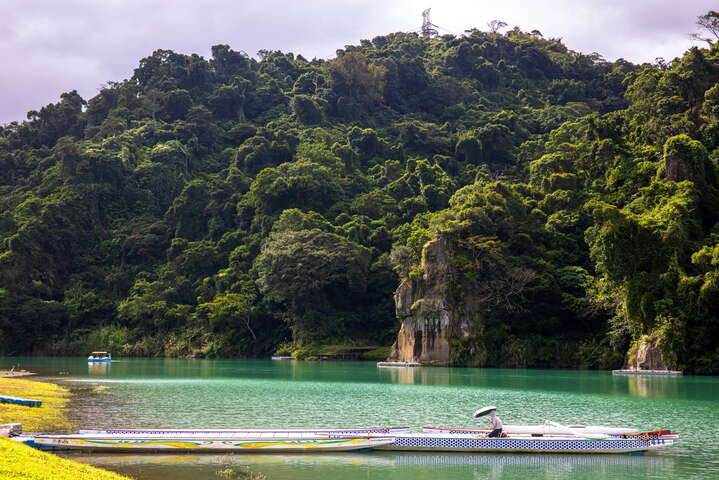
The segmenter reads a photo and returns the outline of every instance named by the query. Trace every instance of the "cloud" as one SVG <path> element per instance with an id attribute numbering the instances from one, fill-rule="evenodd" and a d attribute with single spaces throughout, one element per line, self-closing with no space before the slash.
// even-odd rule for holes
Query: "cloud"
<path id="1" fill-rule="evenodd" d="M 432 21 L 443 28 L 439 32 L 461 34 L 472 26 L 484 30 L 488 21 L 497 18 L 527 30 L 539 29 L 547 37 L 561 37 L 569 48 L 589 53 L 596 51 L 611 60 L 622 57 L 635 62 L 653 61 L 658 55 L 669 59 L 680 55 L 691 43 L 687 34 L 695 30 L 696 17 L 714 7 L 713 1 L 695 0 L 690 6 L 671 0 L 582 0 L 507 0 L 500 2 L 485 0 L 446 0 L 436 5 L 412 0 L 320 0 L 316 1 L 178 0 L 3 0 L 0 4 L 0 57 L 3 61 L 0 71 L 0 123 L 24 119 L 25 113 L 57 100 L 62 92 L 76 89 L 85 99 L 94 96 L 101 84 L 130 77 L 139 60 L 159 48 L 208 56 L 211 45 L 223 43 L 252 55 L 261 49 L 290 51 L 309 57 L 332 57 L 337 49 L 383 33 L 417 30 L 421 23 L 421 10 L 432 6 Z"/>

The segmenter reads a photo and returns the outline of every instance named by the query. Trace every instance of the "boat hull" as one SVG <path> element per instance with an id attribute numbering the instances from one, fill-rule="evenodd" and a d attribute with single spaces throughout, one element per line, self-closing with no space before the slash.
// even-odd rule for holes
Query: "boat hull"
<path id="1" fill-rule="evenodd" d="M 412 434 L 395 436 L 395 442 L 375 448 L 379 450 L 441 452 L 457 452 L 554 453 L 626 453 L 643 452 L 672 445 L 673 441 L 660 439 L 641 440 L 611 439 L 599 440 L 565 437 L 543 438 L 526 437 L 482 438 L 471 435 L 451 435 Z"/>
<path id="2" fill-rule="evenodd" d="M 80 430 L 79 434 L 108 435 L 133 435 L 138 436 L 153 435 L 151 436 L 162 435 L 174 436 L 183 435 L 189 435 L 193 436 L 198 435 L 229 435 L 251 433 L 268 433 L 291 434 L 303 435 L 307 434 L 314 435 L 368 435 L 373 434 L 380 435 L 392 435 L 406 433 L 410 431 L 409 427 L 381 427 L 349 428 L 298 428 L 276 429 L 246 428 L 211 429 L 118 429 L 96 430 Z"/>
<path id="3" fill-rule="evenodd" d="M 394 437 L 350 438 L 267 439 L 259 438 L 233 439 L 165 438 L 120 438 L 53 436 L 39 436 L 34 439 L 35 443 L 42 448 L 52 448 L 87 451 L 121 451 L 144 452 L 176 451 L 207 452 L 258 453 L 292 453 L 332 451 L 337 452 L 376 448 L 394 442 Z"/>
<path id="4" fill-rule="evenodd" d="M 547 424 L 543 425 L 504 425 L 503 432 L 509 435 L 519 434 L 560 435 L 570 433 L 576 435 L 600 434 L 609 435 L 615 435 L 636 433 L 638 429 L 598 426 L 557 426 Z M 492 429 L 453 427 L 423 427 L 423 432 L 438 434 L 488 434 Z"/>

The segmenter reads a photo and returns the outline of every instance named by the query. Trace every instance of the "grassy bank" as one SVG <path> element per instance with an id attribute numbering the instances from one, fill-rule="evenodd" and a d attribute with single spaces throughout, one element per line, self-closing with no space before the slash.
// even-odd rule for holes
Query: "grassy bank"
<path id="1" fill-rule="evenodd" d="M 389 355 L 391 346 L 337 344 L 328 344 L 318 345 L 314 344 L 297 347 L 289 342 L 281 345 L 273 354 L 281 356 L 286 355 L 298 360 L 348 360 L 371 361 L 378 361 L 385 360 Z"/>
<path id="2" fill-rule="evenodd" d="M 0 423 L 21 423 L 25 432 L 53 432 L 69 430 L 74 427 L 64 413 L 71 394 L 67 389 L 54 384 L 14 378 L 0 378 L 0 394 L 42 400 L 42 407 L 28 407 L 0 403 Z M 0 480 L 127 480 L 127 477 L 122 476 L 37 450 L 9 439 L 0 438 Z"/>
<path id="3" fill-rule="evenodd" d="M 55 384 L 15 378 L 0 378 L 0 391 L 3 395 L 42 400 L 42 407 L 30 407 L 0 403 L 0 424 L 7 423 L 21 423 L 25 432 L 57 432 L 70 430 L 74 427 L 65 415 L 64 411 L 71 395 L 68 390 Z"/>
<path id="4" fill-rule="evenodd" d="M 0 477 L 4 480 L 129 480 L 129 478 L 74 461 L 64 459 L 60 457 L 34 449 L 23 444 L 4 438 L 0 438 Z"/>

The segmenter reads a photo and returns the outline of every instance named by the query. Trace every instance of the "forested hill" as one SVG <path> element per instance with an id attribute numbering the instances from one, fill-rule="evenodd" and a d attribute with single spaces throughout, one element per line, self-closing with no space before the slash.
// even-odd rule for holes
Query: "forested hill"
<path id="1" fill-rule="evenodd" d="M 654 334 L 676 364 L 701 373 L 719 370 L 719 351 L 711 336 L 718 334 L 719 243 L 716 169 L 719 113 L 719 48 L 693 49 L 671 64 L 635 65 L 571 51 L 558 40 L 514 29 L 505 34 L 477 31 L 426 39 L 415 34 L 394 33 L 339 50 L 335 59 L 310 61 L 292 53 L 260 51 L 258 60 L 224 45 L 213 46 L 211 59 L 159 49 L 140 62 L 131 79 L 107 85 L 87 102 L 74 91 L 62 95 L 59 102 L 28 113 L 27 121 L 0 129 L 0 353 L 82 353 L 91 348 L 109 348 L 119 355 L 253 356 L 321 344 L 390 345 L 398 330 L 392 295 L 401 279 L 417 274 L 422 245 L 440 232 L 465 250 L 452 261 L 486 293 L 501 285 L 520 285 L 515 296 L 482 295 L 486 305 L 481 332 L 489 352 L 522 342 L 523 348 L 491 355 L 468 348 L 455 362 L 469 364 L 542 366 L 564 357 L 593 368 L 620 363 L 630 343 Z M 570 355 L 545 347 L 552 340 L 577 346 Z"/>

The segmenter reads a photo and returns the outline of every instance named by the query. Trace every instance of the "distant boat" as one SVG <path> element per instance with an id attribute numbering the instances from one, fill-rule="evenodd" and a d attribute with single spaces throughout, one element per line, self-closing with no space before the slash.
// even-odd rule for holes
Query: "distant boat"
<path id="1" fill-rule="evenodd" d="M 104 362 L 108 363 L 111 362 L 112 358 L 111 354 L 107 352 L 101 351 L 93 352 L 88 356 L 88 362 L 91 363 Z"/>

